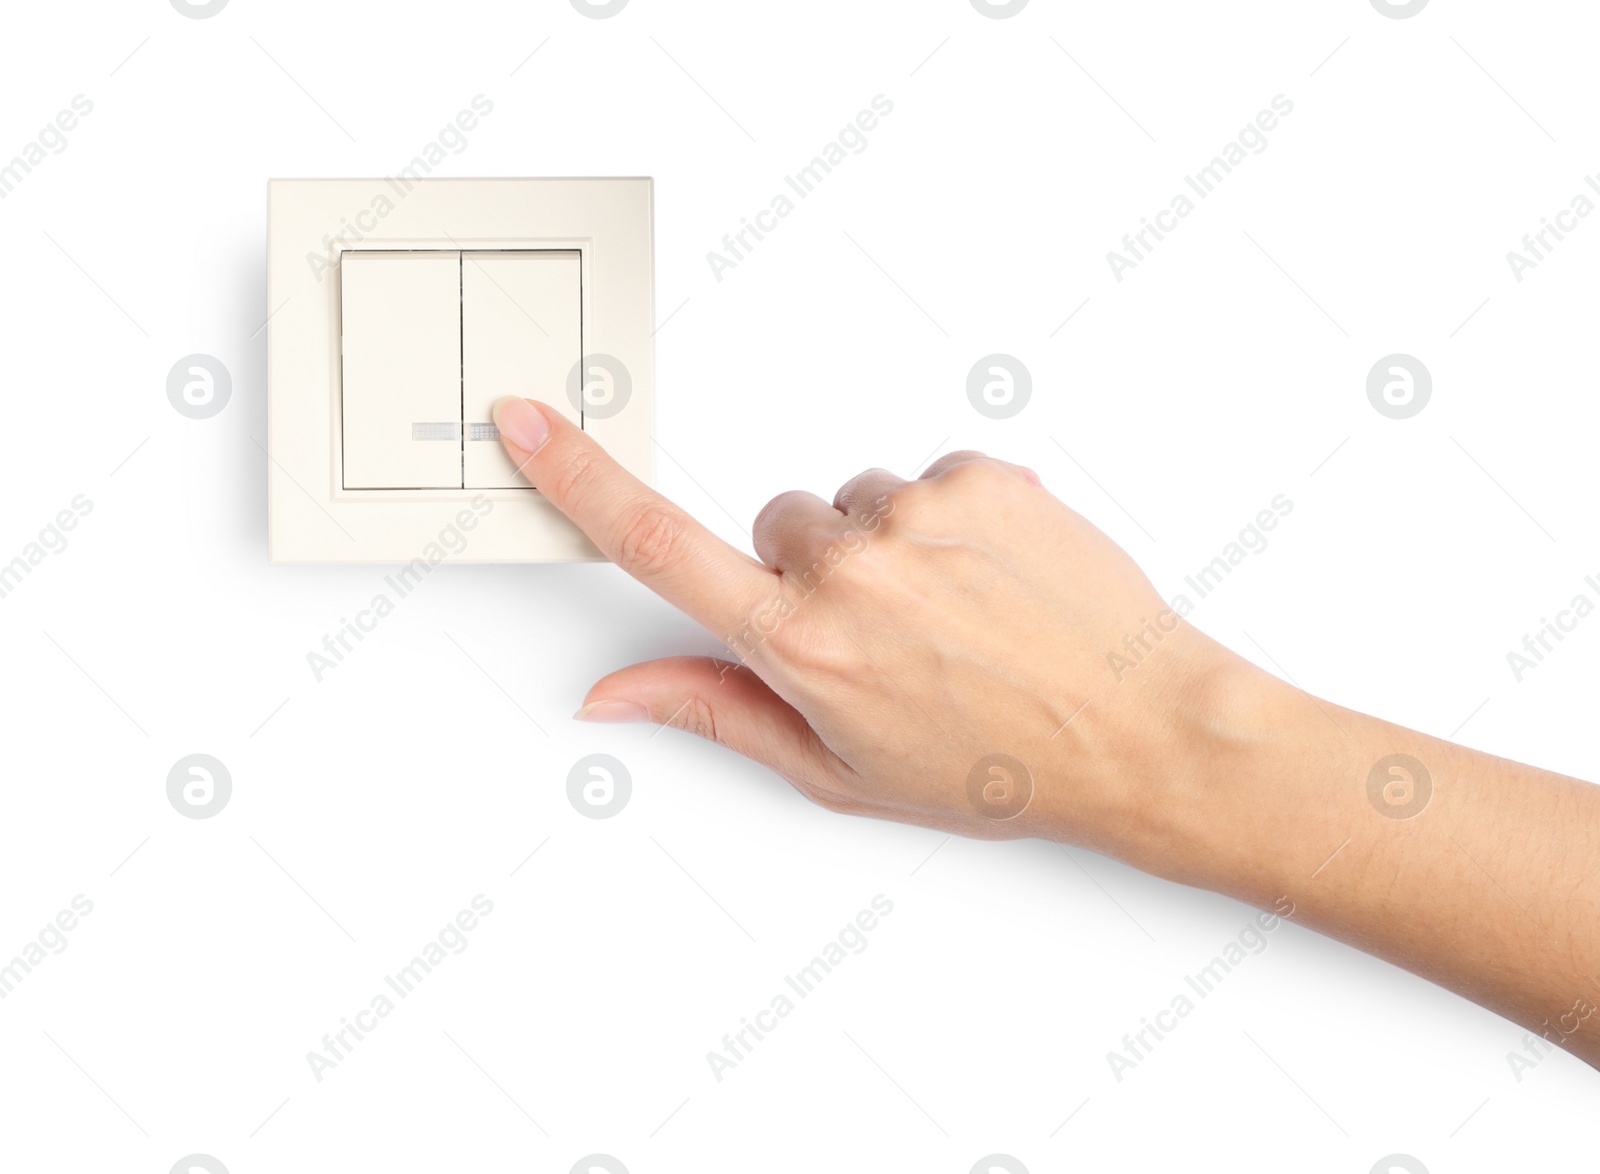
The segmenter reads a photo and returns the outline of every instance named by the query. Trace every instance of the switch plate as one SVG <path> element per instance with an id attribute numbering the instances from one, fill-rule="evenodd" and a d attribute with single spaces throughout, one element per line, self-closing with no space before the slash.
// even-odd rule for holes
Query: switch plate
<path id="1" fill-rule="evenodd" d="M 543 562 L 599 560 L 599 551 L 516 471 L 489 427 L 493 402 L 508 394 L 540 399 L 576 422 L 637 478 L 653 484 L 654 355 L 652 180 L 644 179 L 393 180 L 271 180 L 268 253 L 269 541 L 273 563 Z"/>

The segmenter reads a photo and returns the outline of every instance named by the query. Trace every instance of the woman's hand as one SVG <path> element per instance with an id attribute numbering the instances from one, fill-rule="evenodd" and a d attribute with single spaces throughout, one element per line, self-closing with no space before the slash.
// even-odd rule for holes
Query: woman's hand
<path id="1" fill-rule="evenodd" d="M 841 487 L 831 503 L 805 491 L 780 494 L 755 519 L 754 544 L 762 563 L 736 551 L 617 466 L 591 439 L 559 416 L 509 400 L 496 413 L 502 436 L 529 478 L 619 565 L 706 626 L 736 659 L 674 658 L 625 668 L 595 683 L 579 716 L 589 720 L 647 720 L 691 730 L 767 765 L 816 801 L 834 810 L 901 820 L 977 837 L 1047 836 L 1141 858 L 1158 813 L 1208 750 L 1220 695 L 1242 663 L 1171 613 L 1136 565 L 1099 530 L 1054 498 L 1030 471 L 971 452 L 947 454 L 910 483 L 884 470 L 868 470 Z"/>
<path id="2" fill-rule="evenodd" d="M 647 720 L 688 729 L 767 765 L 823 806 L 983 837 L 1037 836 L 1085 844 L 1148 871 L 1275 909 L 1434 980 L 1514 1019 L 1544 1039 L 1600 1065 L 1600 787 L 1487 756 L 1321 701 L 1252 667 L 1172 614 L 1134 563 L 1100 531 L 1049 494 L 1030 471 L 971 452 L 951 453 L 912 483 L 877 469 L 849 481 L 830 503 L 804 491 L 780 495 L 759 514 L 753 531 L 759 562 L 736 551 L 626 472 L 561 415 L 511 399 L 496 407 L 502 439 L 525 475 L 617 564 L 719 636 L 735 659 L 678 658 L 627 667 L 595 683 L 579 716 L 589 720 Z"/>

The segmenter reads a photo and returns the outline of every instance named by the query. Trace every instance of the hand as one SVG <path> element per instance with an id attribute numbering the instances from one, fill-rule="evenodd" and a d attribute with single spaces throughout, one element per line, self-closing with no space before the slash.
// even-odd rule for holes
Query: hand
<path id="1" fill-rule="evenodd" d="M 757 517 L 752 536 L 760 562 L 736 551 L 630 475 L 559 414 L 518 399 L 495 409 L 504 444 L 525 475 L 616 563 L 725 642 L 735 659 L 677 658 L 635 665 L 596 682 L 578 716 L 587 720 L 648 720 L 687 729 L 767 765 L 825 807 L 984 837 L 1039 836 L 1085 844 L 1156 874 L 1225 892 L 1357 944 L 1505 1014 L 1545 1039 L 1600 1065 L 1600 787 L 1502 761 L 1316 699 L 1258 670 L 1173 615 L 1134 563 L 1099 530 L 1051 496 L 1030 471 L 968 451 L 944 456 L 913 483 L 874 469 L 842 486 L 832 504 L 804 491 L 779 495 Z M 1406 764 L 1407 803 L 1387 809 L 1384 787 L 1396 761 Z"/>
<path id="2" fill-rule="evenodd" d="M 781 494 L 759 513 L 752 532 L 761 563 L 739 553 L 617 466 L 590 438 L 558 415 L 511 399 L 496 411 L 501 434 L 523 472 L 617 564 L 707 627 L 738 660 L 683 657 L 635 665 L 596 682 L 578 716 L 590 720 L 649 720 L 689 730 L 763 763 L 829 809 L 905 821 L 978 837 L 1050 836 L 1142 858 L 1153 811 L 1164 809 L 1172 780 L 1186 775 L 1203 750 L 1219 683 L 1242 666 L 1233 656 L 1172 614 L 1134 563 L 1106 536 L 1047 492 L 1032 472 L 973 452 L 947 454 L 912 482 L 872 469 L 842 486 L 831 504 L 806 491 Z"/>

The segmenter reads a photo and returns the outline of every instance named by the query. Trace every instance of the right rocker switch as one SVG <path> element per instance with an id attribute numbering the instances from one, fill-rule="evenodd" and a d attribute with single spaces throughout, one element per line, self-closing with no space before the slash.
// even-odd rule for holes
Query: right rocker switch
<path id="1" fill-rule="evenodd" d="M 581 254 L 577 251 L 467 251 L 462 254 L 461 278 L 463 455 L 465 488 L 528 488 L 528 484 L 505 453 L 491 422 L 494 402 L 507 396 L 538 399 L 580 424 L 580 415 L 567 396 L 567 378 L 582 357 Z"/>

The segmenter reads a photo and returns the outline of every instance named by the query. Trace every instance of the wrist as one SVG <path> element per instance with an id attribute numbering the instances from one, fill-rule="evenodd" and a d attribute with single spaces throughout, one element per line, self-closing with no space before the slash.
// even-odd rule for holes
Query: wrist
<path id="1" fill-rule="evenodd" d="M 1350 738 L 1336 722 L 1348 727 L 1356 715 L 1322 703 L 1196 633 L 1200 642 L 1168 683 L 1166 751 L 1148 773 L 1149 783 L 1131 797 L 1134 805 L 1127 821 L 1131 834 L 1119 855 L 1137 868 L 1174 881 L 1224 893 L 1263 907 L 1283 895 L 1302 872 L 1304 845 L 1321 846 L 1323 822 L 1331 829 L 1340 816 L 1327 794 L 1315 794 L 1327 772 L 1307 769 L 1310 761 L 1326 765 L 1351 751 Z"/>

